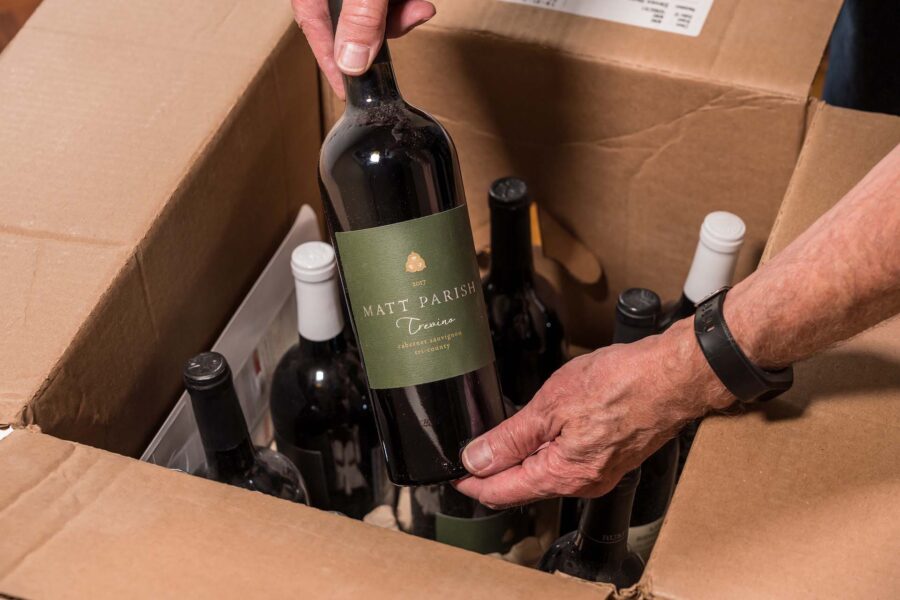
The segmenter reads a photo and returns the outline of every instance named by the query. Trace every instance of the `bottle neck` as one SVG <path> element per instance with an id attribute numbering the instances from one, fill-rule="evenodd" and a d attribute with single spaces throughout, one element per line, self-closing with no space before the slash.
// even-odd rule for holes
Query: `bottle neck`
<path id="1" fill-rule="evenodd" d="M 713 292 L 731 283 L 734 273 L 738 255 L 739 247 L 732 252 L 720 252 L 709 247 L 701 240 L 698 244 L 689 273 L 684 285 L 683 294 L 690 302 L 695 304 L 702 300 Z"/>
<path id="2" fill-rule="evenodd" d="M 388 47 L 386 41 L 384 41 L 370 69 L 365 73 L 359 76 L 344 76 L 344 81 L 348 110 L 363 110 L 399 101 L 402 99 L 397 83 Z"/>
<path id="3" fill-rule="evenodd" d="M 633 472 L 626 475 L 615 488 L 604 496 L 588 500 L 582 513 L 576 536 L 575 543 L 583 556 L 598 560 L 611 560 L 623 558 L 628 554 L 627 540 L 632 508 L 639 475 Z"/>
<path id="4" fill-rule="evenodd" d="M 295 279 L 298 330 L 301 338 L 310 342 L 328 342 L 341 335 L 345 325 L 337 278 L 333 277 L 324 281 L 312 283 Z"/>
<path id="5" fill-rule="evenodd" d="M 213 479 L 227 483 L 237 482 L 246 479 L 256 459 L 255 450 L 248 437 L 248 439 L 229 450 L 221 450 L 213 452 L 206 452 L 209 475 Z"/>
<path id="6" fill-rule="evenodd" d="M 227 480 L 236 478 L 249 470 L 255 459 L 255 452 L 243 413 L 233 385 L 230 380 L 226 383 L 210 390 L 191 390 L 192 406 L 206 456 L 210 474 L 214 479 Z"/>
<path id="7" fill-rule="evenodd" d="M 491 208 L 491 261 L 489 281 L 501 290 L 510 291 L 533 285 L 533 261 L 530 214 L 529 205 L 518 208 Z"/>

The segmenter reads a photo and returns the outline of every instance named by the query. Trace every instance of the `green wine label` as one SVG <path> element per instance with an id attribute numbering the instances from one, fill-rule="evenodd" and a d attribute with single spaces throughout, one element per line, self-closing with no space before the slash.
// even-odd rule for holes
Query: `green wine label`
<path id="1" fill-rule="evenodd" d="M 370 386 L 374 389 L 398 388 L 451 378 L 484 367 L 493 361 L 493 352 L 469 220 L 465 205 L 440 213 L 400 223 L 356 231 L 335 233 L 343 277 L 349 296 L 352 314 Z"/>
<path id="2" fill-rule="evenodd" d="M 462 518 L 450 516 L 439 512 L 435 514 L 435 539 L 442 543 L 484 554 L 497 552 L 502 553 L 508 552 L 511 546 L 522 537 L 521 526 L 522 514 L 514 510 L 505 510 L 489 516 L 477 518 Z"/>

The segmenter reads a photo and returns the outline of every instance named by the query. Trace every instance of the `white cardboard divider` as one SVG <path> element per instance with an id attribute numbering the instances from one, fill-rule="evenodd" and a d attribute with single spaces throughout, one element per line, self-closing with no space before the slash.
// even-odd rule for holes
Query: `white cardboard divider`
<path id="1" fill-rule="evenodd" d="M 291 252 L 301 243 L 320 239 L 316 215 L 308 205 L 303 205 L 289 232 L 212 348 L 226 357 L 233 371 L 236 388 L 254 443 L 268 447 L 273 438 L 268 405 L 268 383 L 279 358 L 297 339 L 294 285 L 290 267 Z M 195 472 L 206 463 L 188 394 L 184 392 L 168 417 L 142 456 L 140 460 L 188 472 Z"/>

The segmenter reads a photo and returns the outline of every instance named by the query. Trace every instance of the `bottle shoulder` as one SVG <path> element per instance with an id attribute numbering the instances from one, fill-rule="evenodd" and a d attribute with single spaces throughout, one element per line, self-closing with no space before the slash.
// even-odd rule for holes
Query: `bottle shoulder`
<path id="1" fill-rule="evenodd" d="M 465 196 L 455 149 L 448 135 L 435 120 L 404 104 L 388 114 L 367 115 L 368 111 L 349 111 L 337 124 L 323 144 L 319 164 L 319 178 L 326 218 L 333 233 L 360 230 L 406 221 L 448 210 L 465 204 Z"/>
<path id="2" fill-rule="evenodd" d="M 367 410 L 366 391 L 360 362 L 349 349 L 327 356 L 312 356 L 305 352 L 301 344 L 296 344 L 284 354 L 273 373 L 271 403 L 274 419 L 285 413 L 299 414 L 310 409 L 319 412 Z"/>
<path id="3" fill-rule="evenodd" d="M 266 448 L 257 447 L 256 460 L 246 485 L 248 489 L 261 492 L 298 503 L 308 503 L 308 495 L 303 478 L 294 464 L 285 456 L 279 452 Z"/>
<path id="4" fill-rule="evenodd" d="M 564 564 L 575 552 L 575 539 L 577 532 L 573 531 L 563 535 L 554 541 L 544 554 L 541 559 L 538 565 L 538 569 L 550 573 L 561 570 Z"/>
<path id="5" fill-rule="evenodd" d="M 355 159 L 366 158 L 370 163 L 379 164 L 383 161 L 407 158 L 426 152 L 435 153 L 445 149 L 449 151 L 452 147 L 452 141 L 444 128 L 430 115 L 404 102 L 394 102 L 366 109 L 348 109 L 328 133 L 322 146 L 320 160 L 323 170 L 348 157 Z"/>
<path id="6" fill-rule="evenodd" d="M 504 290 L 494 284 L 488 276 L 483 283 L 484 294 L 486 302 L 500 302 L 514 310 L 527 310 L 556 319 L 556 312 L 550 305 L 543 300 L 533 285 L 524 285 L 516 290 L 510 291 Z"/>
<path id="7" fill-rule="evenodd" d="M 534 334 L 550 343 L 562 342 L 564 334 L 562 324 L 555 310 L 541 298 L 533 286 L 524 286 L 518 290 L 508 291 L 500 289 L 492 284 L 490 280 L 486 279 L 483 287 L 485 300 L 493 333 L 497 336 L 502 332 L 506 335 L 524 335 L 531 330 L 535 330 Z"/>

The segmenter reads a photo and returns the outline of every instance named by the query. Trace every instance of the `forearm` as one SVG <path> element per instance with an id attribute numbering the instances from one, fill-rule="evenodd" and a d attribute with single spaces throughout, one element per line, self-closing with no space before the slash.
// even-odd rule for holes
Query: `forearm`
<path id="1" fill-rule="evenodd" d="M 779 254 L 728 293 L 724 315 L 739 345 L 752 360 L 764 368 L 776 368 L 788 365 L 860 332 L 900 311 L 900 149 L 899 145 L 836 205 Z"/>
<path id="2" fill-rule="evenodd" d="M 754 362 L 765 368 L 776 368 L 790 364 L 860 332 L 900 311 L 900 150 L 899 146 L 834 207 L 779 254 L 729 292 L 725 304 L 726 320 L 739 345 Z M 655 356 L 664 366 L 666 385 L 674 395 L 669 405 L 673 417 L 682 420 L 696 417 L 712 409 L 724 409 L 735 401 L 711 370 L 695 339 L 692 319 L 685 319 L 672 327 L 655 345 Z"/>

